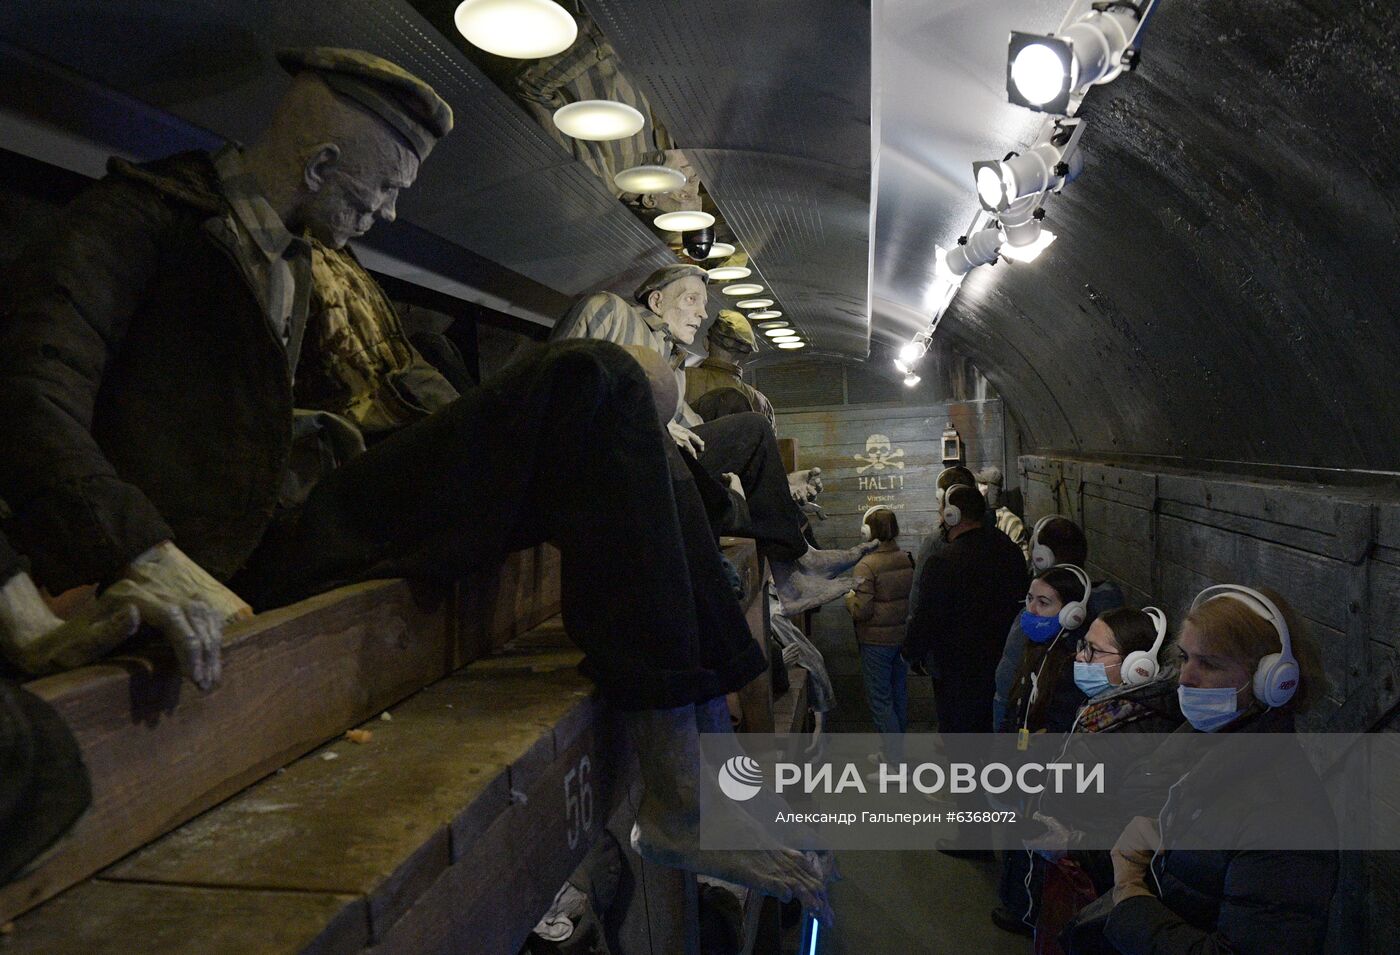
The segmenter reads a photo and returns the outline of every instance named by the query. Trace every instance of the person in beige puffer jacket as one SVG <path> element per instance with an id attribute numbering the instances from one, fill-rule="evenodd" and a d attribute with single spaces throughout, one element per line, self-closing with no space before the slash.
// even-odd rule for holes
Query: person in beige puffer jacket
<path id="1" fill-rule="evenodd" d="M 853 572 L 857 586 L 846 596 L 846 604 L 854 622 L 866 692 L 876 730 L 881 734 L 884 760 L 897 763 L 902 760 L 902 734 L 907 730 L 907 665 L 898 652 L 905 639 L 905 628 L 914 573 L 914 557 L 898 545 L 899 526 L 895 513 L 887 507 L 876 506 L 864 514 L 862 532 L 865 539 L 880 541 L 877 549 L 861 558 Z"/>

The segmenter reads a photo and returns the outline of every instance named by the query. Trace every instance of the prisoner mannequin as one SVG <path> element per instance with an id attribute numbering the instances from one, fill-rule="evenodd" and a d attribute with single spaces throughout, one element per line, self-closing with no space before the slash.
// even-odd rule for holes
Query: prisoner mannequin
<path id="1" fill-rule="evenodd" d="M 704 420 L 709 421 L 727 414 L 749 411 L 764 415 L 772 426 L 776 423 L 774 409 L 764 394 L 742 379 L 743 367 L 757 350 L 756 336 L 746 317 L 740 312 L 724 308 L 719 314 L 707 333 L 707 356 L 701 363 L 686 370 L 686 400 Z M 791 472 L 788 479 L 793 498 L 800 506 L 810 503 L 822 490 L 820 467 Z"/>
<path id="2" fill-rule="evenodd" d="M 33 563 L 34 578 L 54 592 L 97 580 L 128 580 L 154 593 L 154 602 L 132 601 L 143 620 L 161 630 L 200 686 L 216 682 L 222 625 L 255 607 L 273 607 L 356 580 L 385 575 L 447 580 L 549 538 L 561 548 L 565 628 L 585 650 L 588 673 L 629 717 L 647 786 L 638 816 L 638 844 L 654 858 L 824 909 L 824 877 L 817 863 L 793 851 L 701 852 L 698 847 L 699 727 L 713 701 L 750 681 L 765 666 L 728 586 L 695 489 L 674 479 L 642 371 L 619 348 L 574 341 L 533 351 L 483 387 L 397 432 L 322 477 L 295 511 L 277 511 L 294 419 L 290 386 L 304 329 L 313 239 L 332 251 L 394 214 L 398 191 L 410 185 L 434 141 L 451 129 L 450 108 L 421 80 L 370 54 L 321 48 L 281 56 L 295 78 L 265 134 L 249 149 L 177 156 L 139 167 L 119 163 L 60 217 L 52 235 L 20 256 L 0 334 L 0 414 L 18 433 L 0 459 L 0 493 L 12 507 L 16 542 Z"/>
<path id="3" fill-rule="evenodd" d="M 730 414 L 711 422 L 702 422 L 686 402 L 680 401 L 667 427 L 701 485 L 718 485 L 721 472 L 737 472 L 745 486 L 751 522 L 737 532 L 755 538 L 770 565 L 784 613 L 792 616 L 840 597 L 854 585 L 850 576 L 842 576 L 870 547 L 864 544 L 841 552 L 812 549 L 802 535 L 803 516 L 793 500 L 770 424 L 757 414 Z M 706 316 L 705 272 L 696 266 L 674 265 L 656 271 L 634 292 L 635 306 L 608 292 L 580 299 L 551 332 L 551 339 L 591 338 L 653 348 L 676 369 L 677 381 L 684 384 L 681 348 L 692 343 Z"/>

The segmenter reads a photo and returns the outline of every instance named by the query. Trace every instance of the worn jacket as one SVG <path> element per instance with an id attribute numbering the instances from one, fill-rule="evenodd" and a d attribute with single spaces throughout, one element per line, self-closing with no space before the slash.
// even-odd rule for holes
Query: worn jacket
<path id="1" fill-rule="evenodd" d="M 725 389 L 732 389 L 740 393 L 747 402 L 747 410 L 765 415 L 771 425 L 775 420 L 775 413 L 771 404 L 763 394 L 742 380 L 742 368 L 737 364 L 711 355 L 697 365 L 686 369 L 686 384 L 685 401 L 703 416 L 704 412 L 698 408 L 700 399 L 710 392 Z"/>
<path id="2" fill-rule="evenodd" d="M 284 345 L 266 318 L 210 159 L 204 153 L 184 153 L 142 167 L 113 159 L 108 176 L 82 194 L 62 213 L 50 235 L 24 252 L 0 287 L 0 414 L 8 436 L 0 455 L 0 494 L 14 511 L 10 527 L 41 581 L 52 591 L 113 576 L 136 555 L 168 537 L 211 573 L 225 579 L 247 560 L 273 513 L 292 441 L 292 384 Z"/>
<path id="3" fill-rule="evenodd" d="M 1160 897 L 1140 896 L 1127 899 L 1112 909 L 1103 934 L 1121 953 L 1163 955 L 1230 952 L 1248 955 L 1323 953 L 1331 898 L 1336 886 L 1339 859 L 1336 852 L 1273 850 L 1278 828 L 1329 826 L 1334 837 L 1333 816 L 1318 778 L 1300 747 L 1295 760 L 1271 765 L 1266 772 L 1239 772 L 1227 749 L 1211 753 L 1174 786 L 1159 819 L 1164 849 L 1154 857 L 1149 887 L 1160 886 Z M 1292 733 L 1292 714 L 1270 709 L 1231 730 L 1237 733 Z M 1193 830 L 1228 834 L 1233 849 L 1213 851 L 1170 849 L 1173 844 L 1189 843 Z"/>
<path id="4" fill-rule="evenodd" d="M 905 640 L 909 593 L 912 585 L 914 561 L 913 556 L 899 547 L 896 541 L 887 541 L 861 559 L 852 571 L 856 584 L 847 604 L 854 623 L 858 643 L 885 646 L 900 646 Z"/>
<path id="5" fill-rule="evenodd" d="M 677 406 L 673 421 L 689 428 L 703 422 L 686 401 L 687 374 L 683 364 L 683 356 L 661 318 L 647 308 L 629 303 L 613 293 L 603 292 L 580 299 L 552 329 L 550 335 L 551 340 L 582 338 L 602 340 L 625 346 L 640 346 L 652 349 L 669 362 L 675 371 L 678 393 Z"/>

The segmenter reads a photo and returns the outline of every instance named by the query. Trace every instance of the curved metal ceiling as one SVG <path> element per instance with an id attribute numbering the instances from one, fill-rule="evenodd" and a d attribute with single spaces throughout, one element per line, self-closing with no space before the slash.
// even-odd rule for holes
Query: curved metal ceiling
<path id="1" fill-rule="evenodd" d="M 938 331 L 980 366 L 1022 422 L 1028 448 L 1077 454 L 1168 457 L 1182 460 L 1400 471 L 1400 431 L 1389 418 L 1400 402 L 1399 289 L 1394 277 L 1400 190 L 1400 44 L 1391 5 L 1364 1 L 1316 6 L 1299 0 L 1242 0 L 1228 4 L 1192 4 L 1161 2 L 1144 38 L 1142 68 L 1088 94 L 1080 114 L 1087 122 L 1084 175 L 1047 203 L 1047 224 L 1060 238 L 1032 265 L 1005 263 L 972 271 Z M 912 265 L 879 293 L 916 298 Z M 978 66 L 989 86 L 1004 80 L 1004 59 Z"/>

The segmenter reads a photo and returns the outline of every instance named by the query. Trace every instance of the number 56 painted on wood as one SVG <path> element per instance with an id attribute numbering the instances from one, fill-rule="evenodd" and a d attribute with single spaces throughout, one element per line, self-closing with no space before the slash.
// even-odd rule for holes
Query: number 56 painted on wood
<path id="1" fill-rule="evenodd" d="M 564 778 L 564 786 L 566 809 L 568 847 L 572 849 L 577 847 L 581 836 L 591 830 L 593 819 L 593 790 L 591 782 L 591 765 L 589 757 L 585 755 L 580 760 L 577 767 L 570 769 Z"/>

